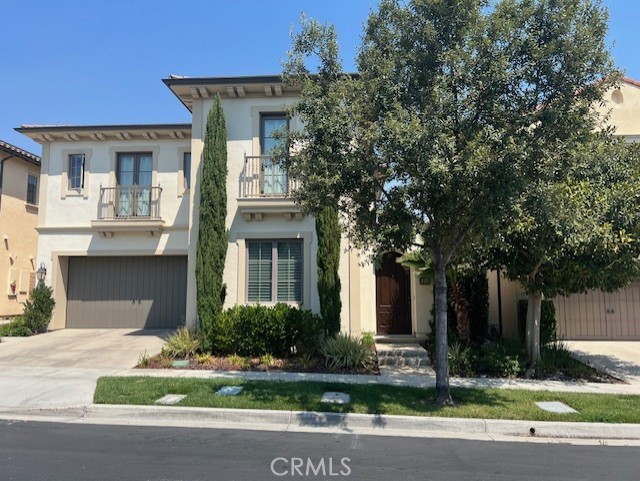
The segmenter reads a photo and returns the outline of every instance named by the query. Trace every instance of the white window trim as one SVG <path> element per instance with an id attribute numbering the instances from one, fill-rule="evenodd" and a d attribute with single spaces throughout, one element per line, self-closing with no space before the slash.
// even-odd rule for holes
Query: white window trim
<path id="1" fill-rule="evenodd" d="M 89 184 L 90 162 L 92 154 L 92 149 L 84 149 L 65 149 L 61 150 L 62 164 L 61 191 L 61 198 L 64 199 L 67 197 L 81 197 L 85 199 L 89 198 Z M 81 189 L 69 189 L 69 182 L 68 170 L 69 166 L 69 156 L 76 154 L 84 155 L 83 182 L 84 187 Z"/>
<path id="2" fill-rule="evenodd" d="M 247 301 L 247 280 L 248 259 L 246 242 L 255 240 L 272 241 L 302 239 L 303 243 L 302 264 L 302 302 L 298 303 L 289 302 L 288 304 L 297 305 L 306 309 L 311 309 L 311 274 L 312 276 L 311 250 L 314 233 L 309 231 L 301 232 L 273 232 L 265 231 L 261 232 L 238 233 L 236 242 L 238 249 L 238 259 L 237 300 L 237 304 L 241 305 L 246 304 L 254 304 Z M 272 305 L 277 303 L 261 303 L 261 305 Z"/>

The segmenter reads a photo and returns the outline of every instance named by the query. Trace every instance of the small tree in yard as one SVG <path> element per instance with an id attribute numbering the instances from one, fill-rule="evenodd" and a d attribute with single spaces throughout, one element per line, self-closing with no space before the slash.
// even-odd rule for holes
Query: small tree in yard
<path id="1" fill-rule="evenodd" d="M 210 334 L 216 317 L 222 310 L 226 288 L 222 282 L 228 242 L 228 233 L 226 229 L 227 199 L 227 136 L 224 115 L 220 97 L 217 93 L 213 99 L 213 105 L 208 114 L 202 158 L 202 169 L 200 187 L 199 226 L 196 262 L 197 306 L 199 320 L 205 346 L 210 342 Z"/>
<path id="2" fill-rule="evenodd" d="M 333 335 L 340 331 L 341 294 L 341 286 L 339 274 L 340 249 L 341 231 L 337 208 L 325 207 L 316 215 L 316 231 L 318 238 L 317 267 L 318 283 L 318 291 L 320 303 L 320 311 L 323 322 L 325 333 L 329 335 Z"/>
<path id="3" fill-rule="evenodd" d="M 295 156 L 278 155 L 302 185 L 294 197 L 315 214 L 325 205 L 336 205 L 346 218 L 345 226 L 358 246 L 372 252 L 388 249 L 405 249 L 417 243 L 433 259 L 435 275 L 437 403 L 451 404 L 447 355 L 447 292 L 446 269 L 469 237 L 492 231 L 530 180 L 549 174 L 549 165 L 543 161 L 569 149 L 567 139 L 575 140 L 574 130 L 589 131 L 596 125 L 589 106 L 608 88 L 612 64 L 605 46 L 606 15 L 596 2 L 588 0 L 504 0 L 493 3 L 491 10 L 483 0 L 382 0 L 377 12 L 370 14 L 357 60 L 359 76 L 344 75 L 342 71 L 334 28 L 303 19 L 301 32 L 293 37 L 293 47 L 285 66 L 285 78 L 303 90 L 291 113 L 300 116 L 304 130 L 288 134 L 287 148 L 295 149 Z M 309 56 L 317 56 L 319 68 L 313 76 L 305 63 Z"/>
<path id="4" fill-rule="evenodd" d="M 53 310 L 55 306 L 55 301 L 52 295 L 52 288 L 43 284 L 41 284 L 30 291 L 29 298 L 24 304 L 25 306 L 23 315 L 22 315 L 29 330 L 34 333 L 41 333 L 46 332 L 52 317 Z"/>
<path id="5" fill-rule="evenodd" d="M 503 221 L 503 229 L 497 241 L 497 254 L 508 278 L 521 282 L 528 294 L 525 340 L 530 368 L 534 368 L 540 357 L 541 298 L 583 292 L 588 289 L 616 290 L 640 276 L 640 158 L 640 148 L 610 138 L 607 132 L 594 135 L 591 141 L 580 146 L 569 158 L 565 170 L 556 174 L 558 181 L 534 182 L 521 196 L 512 215 Z"/>

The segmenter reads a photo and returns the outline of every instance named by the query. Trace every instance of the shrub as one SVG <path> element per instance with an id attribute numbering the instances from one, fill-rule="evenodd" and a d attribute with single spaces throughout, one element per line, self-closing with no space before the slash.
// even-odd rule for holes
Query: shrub
<path id="1" fill-rule="evenodd" d="M 450 374 L 456 376 L 472 376 L 474 373 L 474 354 L 470 347 L 458 341 L 449 346 L 448 357 Z"/>
<path id="2" fill-rule="evenodd" d="M 481 346 L 476 366 L 480 372 L 499 377 L 515 377 L 524 370 L 525 365 L 525 361 L 522 348 L 520 344 L 516 342 L 502 341 L 490 341 Z"/>
<path id="3" fill-rule="evenodd" d="M 31 290 L 29 298 L 25 303 L 25 307 L 23 316 L 27 326 L 32 333 L 41 333 L 46 331 L 52 317 L 53 310 L 55 306 L 55 301 L 52 296 L 52 288 L 42 284 Z"/>
<path id="4" fill-rule="evenodd" d="M 370 332 L 363 332 L 361 336 L 362 342 L 368 347 L 373 347 L 375 344 L 375 338 L 374 333 Z"/>
<path id="5" fill-rule="evenodd" d="M 162 349 L 163 354 L 171 358 L 186 358 L 194 356 L 200 346 L 200 340 L 195 332 L 185 327 L 181 327 L 173 334 L 169 337 Z"/>
<path id="6" fill-rule="evenodd" d="M 543 346 L 547 345 L 556 341 L 557 337 L 556 335 L 557 325 L 555 307 L 551 300 L 543 300 L 541 306 L 540 344 Z M 528 304 L 528 299 L 518 301 L 518 308 L 517 312 L 518 316 L 518 323 L 520 340 L 524 343 L 526 330 L 526 319 Z"/>
<path id="7" fill-rule="evenodd" d="M 340 296 L 341 286 L 339 273 L 340 255 L 340 246 L 342 230 L 339 221 L 338 210 L 334 207 L 327 207 L 318 213 L 315 219 L 316 232 L 318 240 L 317 263 L 317 285 L 320 304 L 320 310 L 324 325 L 324 332 L 328 335 L 335 335 L 340 329 L 340 314 L 342 305 Z"/>
<path id="8" fill-rule="evenodd" d="M 20 316 L 21 317 L 17 317 L 10 322 L 6 324 L 0 325 L 0 337 L 26 337 L 31 336 L 32 332 L 27 323 L 24 317 Z"/>
<path id="9" fill-rule="evenodd" d="M 582 378 L 589 379 L 593 377 L 594 371 L 591 367 L 573 358 L 565 343 L 560 341 L 555 341 L 541 348 L 541 358 L 536 364 L 536 372 L 537 376 L 551 376 L 559 374 L 568 376 L 572 378 Z"/>
<path id="10" fill-rule="evenodd" d="M 146 349 L 145 351 L 139 354 L 138 359 L 138 366 L 141 367 L 146 367 L 148 366 L 150 361 L 150 357 Z"/>
<path id="11" fill-rule="evenodd" d="M 261 356 L 267 353 L 277 357 L 289 355 L 294 352 L 311 351 L 315 350 L 322 331 L 322 324 L 319 316 L 282 303 L 270 307 L 255 305 L 248 306 L 244 305 L 236 306 L 223 312 L 216 318 L 214 326 L 210 334 L 210 342 L 213 352 L 224 354 L 237 354 L 247 356 Z"/>
<path id="12" fill-rule="evenodd" d="M 367 370 L 373 367 L 375 362 L 373 353 L 371 349 L 363 343 L 362 339 L 357 337 L 352 337 L 345 334 L 339 333 L 334 337 L 326 337 L 320 347 L 320 353 L 325 359 L 326 366 L 333 370 L 337 371 L 354 370 Z"/>

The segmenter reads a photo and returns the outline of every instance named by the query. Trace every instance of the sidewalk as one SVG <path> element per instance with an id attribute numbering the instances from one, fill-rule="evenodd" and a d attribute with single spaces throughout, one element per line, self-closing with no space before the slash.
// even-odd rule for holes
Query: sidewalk
<path id="1" fill-rule="evenodd" d="M 112 374 L 116 376 L 129 377 L 135 376 L 216 379 L 234 378 L 252 380 L 295 381 L 313 381 L 337 383 L 364 384 L 382 384 L 396 386 L 425 387 L 435 387 L 436 381 L 435 374 L 407 374 L 385 373 L 378 376 L 372 375 L 358 375 L 311 373 L 262 372 L 242 371 L 205 371 L 170 369 L 129 369 Z M 515 379 L 485 378 L 455 378 L 451 377 L 450 382 L 452 387 L 483 388 L 519 389 L 537 391 L 549 391 L 566 392 L 640 395 L 640 383 L 626 384 L 620 384 L 550 381 Z"/>

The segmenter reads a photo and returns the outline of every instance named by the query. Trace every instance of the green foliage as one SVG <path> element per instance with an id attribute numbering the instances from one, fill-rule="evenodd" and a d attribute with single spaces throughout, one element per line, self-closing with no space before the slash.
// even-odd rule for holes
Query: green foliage
<path id="1" fill-rule="evenodd" d="M 471 334 L 471 340 L 476 342 L 486 337 L 488 332 L 489 306 L 489 292 L 487 275 L 486 271 L 479 272 L 470 271 L 463 274 L 460 279 L 462 285 L 463 291 L 468 303 Z"/>
<path id="2" fill-rule="evenodd" d="M 200 339 L 197 333 L 194 331 L 185 327 L 181 327 L 173 334 L 168 338 L 162 349 L 163 355 L 172 358 L 181 358 L 186 359 L 190 357 L 193 357 L 200 347 Z"/>
<path id="3" fill-rule="evenodd" d="M 364 345 L 371 348 L 375 345 L 375 336 L 373 332 L 363 332 L 361 335 L 361 339 Z"/>
<path id="4" fill-rule="evenodd" d="M 541 307 L 540 344 L 543 346 L 550 344 L 556 341 L 557 322 L 555 308 L 552 300 L 543 300 Z M 517 310 L 518 319 L 519 337 L 521 342 L 525 342 L 526 322 L 527 310 L 528 306 L 528 302 L 525 298 L 524 300 L 519 300 Z"/>
<path id="5" fill-rule="evenodd" d="M 562 161 L 600 122 L 592 107 L 617 80 L 606 44 L 607 14 L 597 0 L 566 0 L 559 2 L 512 0 L 497 1 L 487 8 L 484 0 L 434 1 L 412 0 L 384 0 L 369 17 L 357 59 L 358 77 L 343 74 L 334 27 L 303 19 L 301 32 L 293 36 L 293 45 L 284 69 L 284 79 L 301 87 L 301 95 L 289 112 L 300 117 L 303 130 L 290 132 L 279 156 L 288 167 L 291 175 L 302 183 L 294 198 L 314 214 L 328 205 L 337 205 L 346 220 L 345 226 L 355 245 L 374 253 L 387 249 L 407 250 L 420 237 L 432 254 L 438 288 L 436 299 L 438 401 L 449 402 L 446 335 L 447 327 L 445 272 L 454 254 L 473 238 L 491 237 L 500 220 L 508 216 L 515 201 L 533 181 L 551 179 Z M 307 64 L 309 57 L 318 70 L 314 76 Z M 286 155 L 295 145 L 296 156 Z"/>
<path id="6" fill-rule="evenodd" d="M 375 362 L 373 351 L 363 343 L 361 338 L 353 337 L 339 332 L 335 337 L 326 337 L 320 347 L 320 353 L 325 358 L 325 362 L 328 368 L 335 371 L 367 370 L 374 366 Z"/>
<path id="7" fill-rule="evenodd" d="M 312 351 L 316 349 L 322 330 L 322 322 L 319 316 L 279 302 L 273 307 L 257 305 L 239 305 L 225 311 L 217 316 L 209 336 L 208 342 L 214 353 L 259 356 L 266 354 L 280 357 L 289 355 L 294 352 Z"/>
<path id="8" fill-rule="evenodd" d="M 560 375 L 569 377 L 573 379 L 592 379 L 594 376 L 594 369 L 587 365 L 573 358 L 565 343 L 557 341 L 546 345 L 541 348 L 541 358 L 536 367 L 536 372 L 537 376 L 549 376 Z"/>
<path id="9" fill-rule="evenodd" d="M 337 208 L 326 207 L 317 214 L 315 221 L 316 232 L 318 239 L 317 261 L 318 289 L 321 316 L 324 322 L 324 330 L 327 335 L 335 335 L 340 329 L 340 314 L 342 305 L 340 297 L 341 287 L 339 273 L 341 230 Z"/>
<path id="10" fill-rule="evenodd" d="M 29 298 L 25 303 L 23 317 L 28 328 L 33 333 L 39 333 L 46 332 L 48 326 L 51 320 L 55 302 L 52 295 L 52 288 L 43 284 L 41 284 L 30 291 Z"/>
<path id="11" fill-rule="evenodd" d="M 137 366 L 142 367 L 144 367 L 143 368 L 148 366 L 150 362 L 150 357 L 149 353 L 145 350 L 139 354 L 138 359 Z"/>
<path id="12" fill-rule="evenodd" d="M 33 332 L 27 323 L 26 319 L 22 316 L 20 316 L 15 318 L 7 324 L 0 325 L 0 337 L 27 337 L 33 334 Z"/>
<path id="13" fill-rule="evenodd" d="M 455 341 L 450 344 L 448 353 L 449 367 L 451 375 L 463 377 L 470 377 L 474 375 L 474 365 L 475 363 L 474 354 L 470 346 L 467 346 L 458 341 Z"/>
<path id="14" fill-rule="evenodd" d="M 228 233 L 226 228 L 227 202 L 227 135 L 224 114 L 219 93 L 213 97 L 213 105 L 208 114 L 204 141 L 200 187 L 199 227 L 196 262 L 197 308 L 200 328 L 206 343 L 211 338 L 213 326 L 216 318 L 222 310 L 226 290 L 222 280 L 228 243 Z"/>
<path id="15" fill-rule="evenodd" d="M 491 341 L 482 345 L 478 354 L 476 368 L 478 372 L 499 377 L 516 377 L 525 369 L 525 357 L 521 344 L 507 341 Z"/>
<path id="16" fill-rule="evenodd" d="M 228 357 L 229 361 L 233 366 L 242 370 L 248 369 L 250 365 L 250 360 L 246 357 L 241 356 L 237 354 L 233 354 Z"/>
<path id="17" fill-rule="evenodd" d="M 264 366 L 268 368 L 272 366 L 275 362 L 275 358 L 270 354 L 265 354 L 261 356 L 260 357 L 260 363 Z"/>

